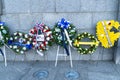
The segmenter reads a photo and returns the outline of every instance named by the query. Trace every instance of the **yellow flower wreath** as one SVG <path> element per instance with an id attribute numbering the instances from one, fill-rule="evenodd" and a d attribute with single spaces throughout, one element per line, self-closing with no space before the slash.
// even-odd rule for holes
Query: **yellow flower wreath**
<path id="1" fill-rule="evenodd" d="M 118 30 L 120 26 L 119 22 L 112 20 L 108 21 L 99 21 L 97 24 L 96 30 L 97 28 L 96 33 L 96 34 L 98 38 L 98 39 L 101 43 L 103 47 L 108 48 L 112 47 L 113 45 L 114 47 L 115 40 L 116 42 L 119 37 L 120 36 L 120 32 L 116 32 L 116 33 L 113 31 L 110 30 L 114 27 L 117 31 Z"/>

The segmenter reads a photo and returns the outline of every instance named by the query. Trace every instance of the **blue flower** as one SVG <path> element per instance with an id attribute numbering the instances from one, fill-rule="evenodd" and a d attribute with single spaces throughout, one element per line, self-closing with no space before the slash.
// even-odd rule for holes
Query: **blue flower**
<path id="1" fill-rule="evenodd" d="M 66 29 L 70 26 L 70 22 L 65 20 L 66 19 L 62 18 L 61 21 L 58 22 L 58 26 L 64 29 Z"/>
<path id="2" fill-rule="evenodd" d="M 0 22 L 0 26 L 3 26 L 4 24 L 4 22 Z"/>

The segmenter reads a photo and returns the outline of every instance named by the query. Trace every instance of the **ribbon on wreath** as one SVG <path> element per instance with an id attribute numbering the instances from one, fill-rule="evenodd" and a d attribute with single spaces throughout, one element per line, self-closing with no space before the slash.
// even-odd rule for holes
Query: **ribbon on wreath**
<path id="1" fill-rule="evenodd" d="M 58 23 L 58 26 L 62 29 L 61 33 L 63 44 L 64 47 L 68 56 L 69 56 L 69 51 L 67 47 L 67 44 L 65 42 L 66 37 L 68 42 L 69 42 L 70 46 L 72 46 L 71 41 L 69 37 L 68 33 L 66 29 L 70 26 L 70 22 L 65 20 L 63 17 Z"/>
<path id="2" fill-rule="evenodd" d="M 0 51 L 0 52 L 4 58 L 4 54 L 1 48 Z"/>
<path id="3" fill-rule="evenodd" d="M 32 45 L 30 44 L 24 44 L 20 42 L 13 42 L 12 40 L 8 40 L 8 44 L 11 45 L 15 45 L 23 47 L 27 47 L 25 48 L 30 49 L 32 48 Z"/>
<path id="4" fill-rule="evenodd" d="M 35 46 L 38 47 L 37 38 L 37 36 L 42 35 L 43 31 L 43 28 L 44 24 L 43 23 L 39 24 L 37 23 L 35 27 L 37 28 L 37 35 L 35 35 L 36 39 L 36 43 Z M 37 50 L 37 53 L 42 56 L 43 56 L 43 53 L 41 51 Z M 43 36 L 45 36 L 44 34 Z"/>

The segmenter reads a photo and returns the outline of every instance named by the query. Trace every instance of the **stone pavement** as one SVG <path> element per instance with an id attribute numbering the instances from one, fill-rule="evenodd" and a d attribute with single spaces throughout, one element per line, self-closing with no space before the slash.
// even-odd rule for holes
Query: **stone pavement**
<path id="1" fill-rule="evenodd" d="M 68 61 L 60 61 L 58 62 L 58 66 L 56 67 L 54 67 L 54 61 L 42 61 L 26 62 L 15 62 L 11 61 L 13 62 L 8 62 L 8 66 L 6 67 L 4 67 L 4 63 L 2 62 L 0 62 L 0 80 L 120 80 L 120 65 L 115 65 L 113 61 L 73 61 L 74 68 L 70 68 L 70 65 Z M 35 72 L 40 70 L 45 70 L 49 73 L 48 74 L 47 78 L 38 78 L 34 76 Z M 79 78 L 70 79 L 65 77 L 65 73 L 69 72 L 70 71 L 77 71 L 79 74 Z"/>

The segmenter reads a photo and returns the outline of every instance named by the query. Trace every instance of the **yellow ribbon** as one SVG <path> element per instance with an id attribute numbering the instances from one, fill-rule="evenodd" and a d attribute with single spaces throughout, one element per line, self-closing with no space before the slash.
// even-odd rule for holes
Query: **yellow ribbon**
<path id="1" fill-rule="evenodd" d="M 75 46 L 79 47 L 79 45 L 94 45 L 98 46 L 99 44 L 99 42 L 98 41 L 94 42 L 80 42 L 77 40 L 75 40 L 74 45 Z"/>

